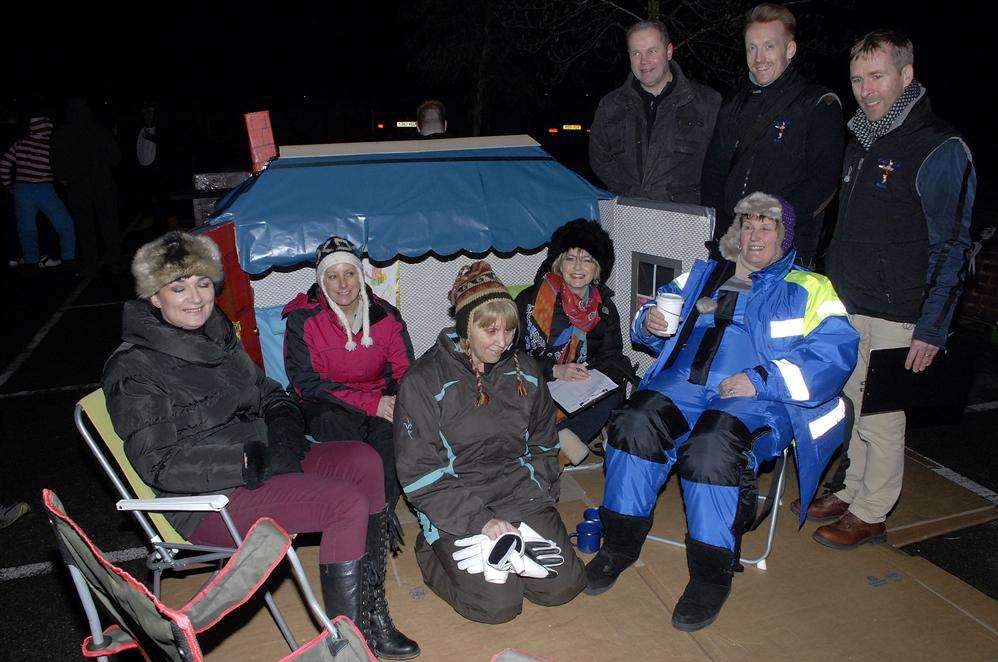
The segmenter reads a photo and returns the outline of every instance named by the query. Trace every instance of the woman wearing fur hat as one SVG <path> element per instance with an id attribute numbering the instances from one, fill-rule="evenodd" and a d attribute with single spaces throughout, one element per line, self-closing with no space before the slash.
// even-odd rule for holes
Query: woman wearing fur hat
<path id="1" fill-rule="evenodd" d="M 613 245 L 608 235 L 597 223 L 578 218 L 556 230 L 534 285 L 520 293 L 516 299 L 522 330 L 522 344 L 526 352 L 538 360 L 546 380 L 578 381 L 588 379 L 590 369 L 598 370 L 620 385 L 634 379 L 633 368 L 623 354 L 619 315 L 612 299 L 613 293 L 600 282 L 609 276 L 614 260 Z M 590 406 L 570 415 L 558 411 L 559 446 L 572 464 L 579 464 L 589 451 L 587 444 L 604 428 L 612 410 L 624 400 L 622 388 Z"/>
<path id="2" fill-rule="evenodd" d="M 521 611 L 523 598 L 548 606 L 569 602 L 584 586 L 583 566 L 575 555 L 556 507 L 559 485 L 554 405 L 541 377 L 539 365 L 514 343 L 518 327 L 517 310 L 508 292 L 486 261 L 463 266 L 449 295 L 457 325 L 442 331 L 435 346 L 415 363 L 401 384 L 394 421 L 398 472 L 408 498 L 417 511 L 422 530 L 416 541 L 416 558 L 426 584 L 466 619 L 497 624 L 513 619 Z M 512 571 L 504 570 L 487 581 L 481 551 L 509 534 L 525 542 L 528 554 L 539 546 L 548 551 L 536 562 Z"/>
<path id="3" fill-rule="evenodd" d="M 246 355 L 230 321 L 213 303 L 223 276 L 218 247 L 207 237 L 173 231 L 139 249 L 132 264 L 138 298 L 124 304 L 122 345 L 108 360 L 101 380 L 114 428 L 124 441 L 125 452 L 140 477 L 159 495 L 227 494 L 228 510 L 239 530 L 246 531 L 259 517 L 272 517 L 290 532 L 321 532 L 319 556 L 322 591 L 328 615 L 345 614 L 356 622 L 377 654 L 402 660 L 419 655 L 418 645 L 396 630 L 388 615 L 383 584 L 373 579 L 384 576 L 385 558 L 383 470 L 380 458 L 370 447 L 358 442 L 312 445 L 305 440 L 304 421 L 298 405 Z M 166 517 L 182 535 L 199 544 L 231 546 L 231 538 L 217 513 L 166 513 Z"/>
<path id="4" fill-rule="evenodd" d="M 809 503 L 824 467 L 850 427 L 850 406 L 839 394 L 855 363 L 858 339 L 828 278 L 793 266 L 793 209 L 785 200 L 755 192 L 736 204 L 734 224 L 720 242 L 724 262 L 695 262 L 692 270 L 658 291 L 682 296 L 684 302 L 677 333 L 673 334 L 654 301 L 642 307 L 632 326 L 632 339 L 659 354 L 626 405 L 612 414 L 606 459 L 606 484 L 601 512 L 605 538 L 604 546 L 587 567 L 587 592 L 597 594 L 609 589 L 620 573 L 638 558 L 659 492 L 674 464 L 678 467 L 686 508 L 688 534 L 686 540 L 690 580 L 673 613 L 672 623 L 677 629 L 693 631 L 714 622 L 727 596 L 738 563 L 742 535 L 754 525 L 757 501 L 756 477 L 760 465 L 779 455 L 794 440 L 802 498 Z"/>
<path id="5" fill-rule="evenodd" d="M 285 334 L 285 365 L 291 388 L 300 400 L 305 416 L 307 433 L 319 442 L 359 439 L 375 448 L 383 460 L 387 509 L 385 517 L 392 551 L 398 553 L 403 541 L 395 510 L 401 491 L 395 471 L 395 456 L 391 426 L 398 384 L 412 362 L 412 347 L 405 325 L 396 309 L 373 293 L 365 283 L 360 254 L 350 241 L 333 235 L 316 250 L 316 282 L 307 293 L 299 293 L 282 311 L 287 322 Z"/>

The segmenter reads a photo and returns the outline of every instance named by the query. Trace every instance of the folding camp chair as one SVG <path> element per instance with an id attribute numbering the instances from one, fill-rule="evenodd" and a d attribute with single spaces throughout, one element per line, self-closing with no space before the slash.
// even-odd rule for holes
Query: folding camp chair
<path id="1" fill-rule="evenodd" d="M 179 533 L 161 513 L 172 511 L 214 511 L 220 514 L 234 540 L 234 547 L 241 539 L 225 508 L 229 500 L 223 495 L 207 495 L 196 497 L 158 498 L 136 473 L 124 451 L 124 443 L 114 430 L 107 408 L 103 391 L 99 389 L 81 399 L 75 408 L 74 421 L 81 435 L 122 499 L 117 505 L 118 509 L 132 513 L 153 549 L 145 561 L 153 576 L 153 594 L 159 597 L 161 577 L 164 570 L 180 570 L 196 564 L 219 562 L 231 556 L 235 549 L 192 544 Z M 292 651 L 297 647 L 294 637 L 270 593 L 266 590 L 264 597 L 267 607 Z M 127 481 L 127 487 L 91 432 L 91 426 L 101 440 Z M 312 595 L 303 573 L 299 581 L 303 586 L 303 594 Z M 289 556 L 293 565 L 299 565 L 292 550 Z"/>
<path id="2" fill-rule="evenodd" d="M 782 453 L 777 459 L 777 464 L 774 469 L 775 479 L 771 486 L 769 496 L 759 495 L 758 500 L 764 503 L 763 509 L 757 516 L 751 530 L 756 529 L 766 517 L 770 516 L 765 546 L 760 556 L 750 558 L 743 557 L 738 560 L 743 564 L 754 565 L 761 570 L 767 570 L 767 559 L 772 550 L 774 542 L 778 511 L 778 507 L 785 489 L 785 475 L 789 448 L 785 448 Z M 648 535 L 646 539 L 685 549 L 686 545 L 681 541 L 661 536 L 653 535 Z"/>
<path id="3" fill-rule="evenodd" d="M 132 649 L 141 650 L 144 658 L 196 662 L 204 659 L 196 636 L 217 624 L 226 615 L 247 601 L 263 584 L 283 558 L 287 557 L 296 573 L 302 573 L 287 533 L 273 519 L 261 518 L 256 522 L 222 569 L 185 605 L 177 610 L 165 605 L 140 582 L 109 561 L 65 511 L 57 496 L 46 488 L 42 496 L 61 551 L 86 612 L 91 632 L 81 646 L 84 656 L 106 660 L 107 656 Z M 375 660 L 362 635 L 348 618 L 340 616 L 331 623 L 320 610 L 317 615 L 323 623 L 323 632 L 282 659 L 306 662 Z M 93 596 L 110 612 L 115 623 L 102 632 Z"/>

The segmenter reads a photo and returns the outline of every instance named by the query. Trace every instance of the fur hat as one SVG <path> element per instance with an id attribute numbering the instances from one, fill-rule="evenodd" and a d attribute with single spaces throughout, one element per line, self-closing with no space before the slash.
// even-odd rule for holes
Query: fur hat
<path id="1" fill-rule="evenodd" d="M 589 253 L 597 262 L 600 268 L 600 279 L 606 282 L 613 267 L 615 258 L 612 240 L 599 223 L 580 218 L 569 222 L 557 229 L 552 236 L 549 246 L 547 255 L 540 271 L 541 276 L 549 272 L 557 258 L 572 248 L 580 248 Z"/>
<path id="2" fill-rule="evenodd" d="M 221 286 L 223 279 L 220 251 L 214 241 L 205 236 L 178 231 L 171 231 L 155 240 L 144 245 L 136 252 L 131 267 L 134 278 L 138 297 L 148 299 L 166 285 L 178 279 L 194 276 L 204 276 L 210 278 L 217 288 Z"/>
<path id="3" fill-rule="evenodd" d="M 461 268 L 449 293 L 448 297 L 452 305 L 452 313 L 456 321 L 456 329 L 460 338 L 467 339 L 469 321 L 472 311 L 480 305 L 490 300 L 503 299 L 513 300 L 506 287 L 494 272 L 487 261 L 477 261 Z"/>
<path id="4" fill-rule="evenodd" d="M 354 351 L 357 345 L 353 338 L 353 332 L 350 324 L 341 308 L 334 301 L 326 289 L 324 275 L 329 268 L 336 265 L 345 263 L 353 265 L 357 270 L 360 281 L 360 302 L 363 318 L 361 344 L 366 347 L 373 346 L 373 340 L 370 334 L 370 325 L 369 302 L 364 276 L 363 266 L 360 254 L 356 247 L 345 238 L 334 235 L 321 244 L 316 250 L 316 280 L 330 308 L 343 327 L 347 336 L 345 347 L 348 351 Z"/>
<path id="5" fill-rule="evenodd" d="M 781 234 L 779 238 L 781 250 L 781 256 L 786 255 L 793 245 L 795 218 L 795 214 L 792 204 L 780 197 L 760 192 L 755 192 L 745 197 L 737 203 L 734 209 L 735 219 L 719 243 L 720 252 L 725 259 L 735 261 L 740 251 L 741 228 L 743 216 L 747 214 L 758 214 L 778 221 L 778 227 Z"/>

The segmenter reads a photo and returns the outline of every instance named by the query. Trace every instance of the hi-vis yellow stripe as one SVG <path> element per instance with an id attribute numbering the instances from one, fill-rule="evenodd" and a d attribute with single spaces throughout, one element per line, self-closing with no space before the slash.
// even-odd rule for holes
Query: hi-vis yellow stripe
<path id="1" fill-rule="evenodd" d="M 808 299 L 804 315 L 803 336 L 807 335 L 816 328 L 828 317 L 834 315 L 846 316 L 847 312 L 844 306 L 838 297 L 830 281 L 825 276 L 805 271 L 791 270 L 785 277 L 786 281 L 794 283 L 804 288 L 808 294 Z"/>

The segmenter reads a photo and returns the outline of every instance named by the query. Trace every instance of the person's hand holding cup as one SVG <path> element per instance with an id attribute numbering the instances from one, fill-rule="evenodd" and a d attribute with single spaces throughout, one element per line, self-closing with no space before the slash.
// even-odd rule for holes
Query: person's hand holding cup
<path id="1" fill-rule="evenodd" d="M 656 296 L 654 307 L 650 308 L 645 318 L 645 327 L 647 332 L 660 337 L 667 337 L 676 333 L 678 329 L 683 305 L 683 298 L 677 294 L 661 293 Z"/>

